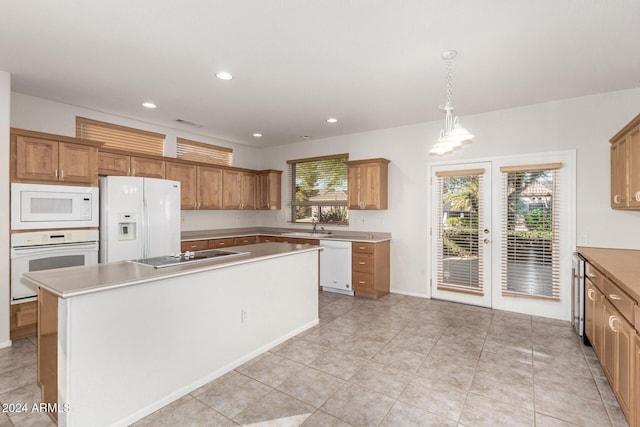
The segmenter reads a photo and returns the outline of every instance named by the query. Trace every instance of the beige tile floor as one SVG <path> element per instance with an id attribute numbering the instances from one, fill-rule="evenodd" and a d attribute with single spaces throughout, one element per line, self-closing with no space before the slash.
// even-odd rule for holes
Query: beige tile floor
<path id="1" fill-rule="evenodd" d="M 592 350 L 580 344 L 569 323 L 451 303 L 392 294 L 375 301 L 320 293 L 320 324 L 137 422 L 134 426 L 225 426 L 242 425 L 265 426 L 510 426 L 627 426 L 624 418 Z M 13 348 L 0 349 L 0 403 L 38 402 L 39 391 L 36 385 L 36 348 L 33 338 L 15 341 Z M 45 415 L 34 413 L 0 413 L 0 426 L 52 426 Z"/>

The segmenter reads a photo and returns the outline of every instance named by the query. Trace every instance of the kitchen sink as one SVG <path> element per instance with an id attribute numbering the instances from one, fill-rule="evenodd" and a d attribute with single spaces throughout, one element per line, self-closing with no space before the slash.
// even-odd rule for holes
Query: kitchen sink
<path id="1" fill-rule="evenodd" d="M 284 233 L 280 235 L 283 237 L 298 237 L 305 238 L 303 237 L 314 238 L 330 238 L 334 235 L 330 232 L 321 233 L 305 232 L 291 232 L 289 233 Z"/>

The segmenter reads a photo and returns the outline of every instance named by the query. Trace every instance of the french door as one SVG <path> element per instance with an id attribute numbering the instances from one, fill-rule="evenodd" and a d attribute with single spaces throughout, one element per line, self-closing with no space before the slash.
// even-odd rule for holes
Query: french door
<path id="1" fill-rule="evenodd" d="M 491 274 L 491 162 L 432 167 L 432 195 L 433 221 L 431 229 L 432 241 L 432 293 L 433 298 L 449 300 L 482 306 L 490 307 L 492 299 Z"/>
<path id="2" fill-rule="evenodd" d="M 433 298 L 523 313 L 569 320 L 570 315 L 571 257 L 575 240 L 575 151 L 500 158 L 489 161 L 435 165 L 431 169 L 431 294 Z"/>

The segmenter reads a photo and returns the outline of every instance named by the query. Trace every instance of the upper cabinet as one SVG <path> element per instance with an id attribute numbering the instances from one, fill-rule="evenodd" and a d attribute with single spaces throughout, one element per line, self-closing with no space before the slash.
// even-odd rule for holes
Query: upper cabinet
<path id="1" fill-rule="evenodd" d="M 187 163 L 181 163 L 168 161 L 166 164 L 166 179 L 176 180 L 181 182 L 181 209 L 186 210 L 192 210 L 199 209 L 206 210 L 221 209 L 222 205 L 222 170 L 218 168 L 205 166 L 198 166 Z"/>
<path id="2" fill-rule="evenodd" d="M 74 138 L 64 137 L 28 131 L 12 130 L 11 145 L 12 160 L 11 167 L 12 171 L 11 176 L 13 181 L 52 183 L 53 182 L 61 183 L 97 185 L 98 153 L 97 145 L 93 145 L 89 143 L 76 142 Z"/>
<path id="3" fill-rule="evenodd" d="M 640 210 L 640 113 L 628 124 L 610 140 L 611 145 L 610 149 L 611 157 L 611 207 L 614 209 L 629 209 Z"/>
<path id="4" fill-rule="evenodd" d="M 101 175 L 118 175 L 156 178 L 165 179 L 165 161 L 161 158 L 157 158 L 133 156 L 116 152 L 100 151 L 98 163 L 99 164 L 98 173 Z"/>
<path id="5" fill-rule="evenodd" d="M 264 170 L 258 172 L 257 177 L 257 208 L 264 210 L 281 210 L 281 179 L 282 171 L 274 170 Z"/>
<path id="6" fill-rule="evenodd" d="M 256 209 L 256 184 L 257 180 L 255 172 L 249 171 L 224 169 L 222 183 L 223 187 L 223 209 L 232 210 L 245 210 Z"/>
<path id="7" fill-rule="evenodd" d="M 381 158 L 352 161 L 347 161 L 348 173 L 348 208 L 358 210 L 382 210 L 388 208 L 388 168 L 389 160 Z"/>

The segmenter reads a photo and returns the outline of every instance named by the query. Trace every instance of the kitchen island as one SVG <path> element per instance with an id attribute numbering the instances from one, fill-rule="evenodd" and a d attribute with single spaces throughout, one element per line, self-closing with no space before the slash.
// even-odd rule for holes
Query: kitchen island
<path id="1" fill-rule="evenodd" d="M 25 277 L 40 287 L 39 312 L 41 325 L 38 338 L 38 380 L 42 387 L 43 403 L 49 404 L 50 414 L 62 426 L 128 425 L 233 369 L 263 352 L 318 323 L 318 247 L 280 243 L 263 243 L 241 247 L 250 254 L 200 263 L 159 269 L 130 262 L 122 262 L 27 273 Z"/>

